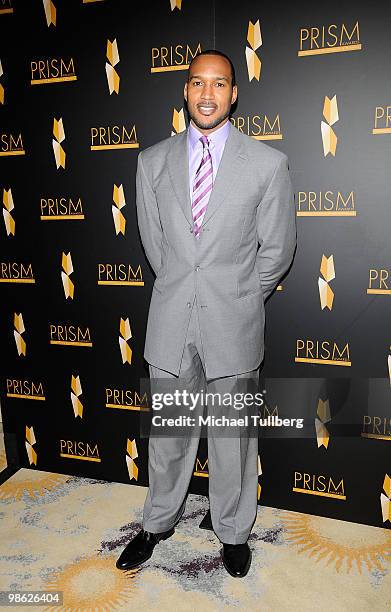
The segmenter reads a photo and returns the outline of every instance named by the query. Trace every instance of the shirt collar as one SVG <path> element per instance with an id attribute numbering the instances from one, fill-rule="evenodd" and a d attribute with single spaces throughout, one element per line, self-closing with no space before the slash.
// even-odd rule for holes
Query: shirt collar
<path id="1" fill-rule="evenodd" d="M 230 129 L 231 122 L 229 119 L 225 124 L 216 130 L 211 133 L 208 137 L 211 145 L 224 145 L 228 137 Z M 199 139 L 203 135 L 196 126 L 189 122 L 188 134 L 189 144 L 193 150 L 197 143 L 200 144 Z"/>

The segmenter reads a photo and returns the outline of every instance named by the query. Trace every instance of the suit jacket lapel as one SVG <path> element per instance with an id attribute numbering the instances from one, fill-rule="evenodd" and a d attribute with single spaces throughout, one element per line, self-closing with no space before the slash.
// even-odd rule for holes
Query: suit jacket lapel
<path id="1" fill-rule="evenodd" d="M 203 220 L 202 225 L 205 225 L 225 200 L 228 194 L 233 190 L 233 186 L 239 182 L 243 167 L 248 159 L 246 154 L 237 128 L 231 125 L 229 133 L 220 162 L 215 180 Z"/>
<path id="2" fill-rule="evenodd" d="M 207 206 L 202 225 L 208 222 L 212 216 L 222 204 L 234 185 L 239 181 L 243 166 L 248 159 L 246 154 L 237 129 L 232 124 L 229 133 L 220 162 L 213 188 Z M 177 201 L 189 224 L 193 225 L 189 185 L 189 171 L 187 137 L 187 129 L 179 135 L 173 138 L 173 142 L 167 157 L 168 170 Z"/>
<path id="3" fill-rule="evenodd" d="M 187 130 L 186 130 L 173 139 L 173 142 L 167 157 L 168 170 L 177 201 L 190 225 L 193 225 L 189 186 L 189 167 L 187 141 Z"/>

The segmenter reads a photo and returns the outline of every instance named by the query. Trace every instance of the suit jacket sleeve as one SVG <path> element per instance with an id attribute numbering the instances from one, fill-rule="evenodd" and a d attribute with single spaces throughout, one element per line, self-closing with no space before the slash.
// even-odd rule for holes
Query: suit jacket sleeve
<path id="1" fill-rule="evenodd" d="M 257 237 L 260 245 L 256 257 L 256 266 L 259 274 L 265 300 L 270 295 L 277 285 L 279 280 L 288 268 L 293 258 L 297 239 L 296 235 L 296 217 L 295 212 L 293 190 L 288 168 L 288 159 L 285 153 L 279 161 L 257 211 Z"/>
<path id="2" fill-rule="evenodd" d="M 138 157 L 136 177 L 136 202 L 138 225 L 143 246 L 147 257 L 156 276 L 161 266 L 161 252 L 162 230 L 156 197 L 148 178 L 144 169 L 141 152 Z"/>

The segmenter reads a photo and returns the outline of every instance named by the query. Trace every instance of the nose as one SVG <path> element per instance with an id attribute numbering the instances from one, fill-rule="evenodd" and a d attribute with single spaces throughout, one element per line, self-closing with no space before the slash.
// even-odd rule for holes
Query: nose
<path id="1" fill-rule="evenodd" d="M 201 97 L 208 100 L 213 98 L 214 96 L 213 85 L 211 84 L 205 84 L 202 90 L 202 94 Z"/>

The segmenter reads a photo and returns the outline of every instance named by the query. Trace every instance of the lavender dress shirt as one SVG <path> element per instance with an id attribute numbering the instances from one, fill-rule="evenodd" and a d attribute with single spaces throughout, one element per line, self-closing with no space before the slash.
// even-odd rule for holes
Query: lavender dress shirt
<path id="1" fill-rule="evenodd" d="M 203 146 L 199 139 L 203 134 L 190 122 L 188 130 L 188 146 L 190 201 L 192 198 L 193 185 L 196 173 L 202 158 L 203 150 Z M 212 159 L 213 173 L 213 183 L 215 180 L 216 176 L 230 128 L 231 124 L 229 119 L 225 124 L 207 136 L 210 142 L 209 147 Z"/>

